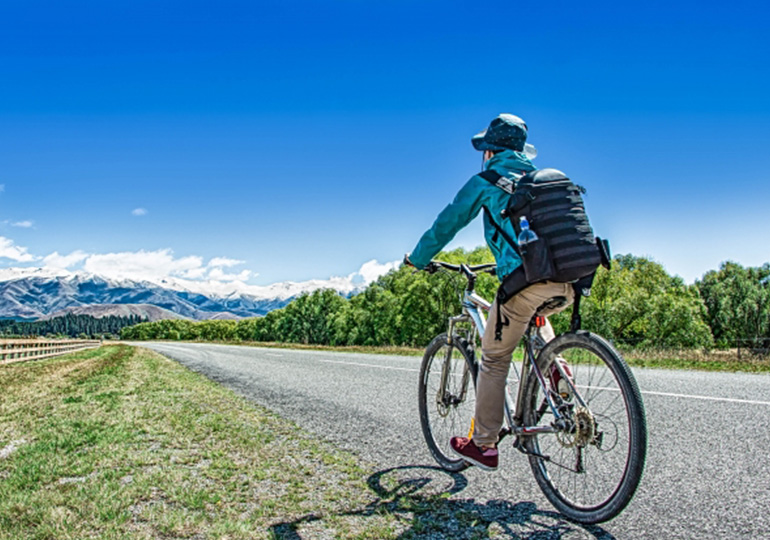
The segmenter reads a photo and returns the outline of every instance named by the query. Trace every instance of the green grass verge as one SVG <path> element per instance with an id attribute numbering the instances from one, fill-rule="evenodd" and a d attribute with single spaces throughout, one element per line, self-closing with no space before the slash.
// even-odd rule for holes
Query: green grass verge
<path id="1" fill-rule="evenodd" d="M 710 358 L 706 354 L 704 359 L 696 359 L 684 357 L 667 357 L 664 352 L 655 354 L 632 352 L 623 355 L 628 364 L 634 367 L 668 369 L 704 371 L 764 373 L 770 372 L 770 359 L 758 357 L 741 360 L 723 360 L 716 355 Z"/>
<path id="2" fill-rule="evenodd" d="M 48 360 L 0 366 L 0 540 L 43 539 L 88 539 L 206 538 L 229 539 L 322 537 L 327 538 L 413 538 L 417 527 L 449 533 L 443 513 L 447 503 L 444 494 L 403 496 L 397 474 L 372 486 L 372 469 L 354 458 L 174 362 L 145 349 L 116 345 Z M 476 528 L 469 517 L 468 530 Z"/>
<path id="3" fill-rule="evenodd" d="M 424 348 L 418 348 L 402 346 L 341 346 L 319 345 L 272 342 L 258 342 L 241 341 L 237 342 L 228 342 L 227 344 L 257 347 L 302 350 L 310 350 L 364 354 L 394 355 L 401 356 L 422 356 L 425 352 Z"/>
<path id="4" fill-rule="evenodd" d="M 487 502 L 456 498 L 467 483 L 466 477 L 423 466 L 378 470 L 178 364 L 148 350 L 121 345 L 113 345 L 52 359 L 0 366 L 0 540 L 163 539 L 220 540 L 326 538 L 398 539 L 423 538 L 449 538 L 466 539 L 546 537 L 581 529 L 549 510 L 541 510 L 530 502 L 510 503 L 494 499 Z M 590 527 L 594 538 L 603 531 Z"/>
<path id="5" fill-rule="evenodd" d="M 428 465 L 379 470 L 172 361 L 149 350 L 122 345 L 111 345 L 49 360 L 21 362 L 0 367 L 0 540 L 163 539 L 220 540 L 326 538 L 397 539 L 438 538 L 466 539 L 548 537 L 580 529 L 552 511 L 539 509 L 531 502 L 510 503 L 494 499 L 487 502 L 456 498 L 468 481 L 462 474 L 449 474 Z M 593 526 L 589 531 L 600 536 L 601 530 Z"/>

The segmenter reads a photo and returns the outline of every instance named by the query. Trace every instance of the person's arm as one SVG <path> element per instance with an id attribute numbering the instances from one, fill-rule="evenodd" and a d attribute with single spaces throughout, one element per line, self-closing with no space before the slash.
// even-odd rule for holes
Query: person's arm
<path id="1" fill-rule="evenodd" d="M 487 182 L 475 175 L 461 188 L 452 203 L 442 210 L 429 230 L 425 232 L 415 248 L 408 256 L 408 260 L 416 267 L 422 269 L 426 267 L 432 258 L 452 240 L 456 234 L 476 217 L 482 208 L 483 202 L 483 189 Z"/>

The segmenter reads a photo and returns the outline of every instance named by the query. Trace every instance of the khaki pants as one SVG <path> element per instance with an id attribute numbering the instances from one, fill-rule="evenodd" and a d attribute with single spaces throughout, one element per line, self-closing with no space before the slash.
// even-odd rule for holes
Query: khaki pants
<path id="1" fill-rule="evenodd" d="M 546 316 L 562 310 L 574 301 L 574 293 L 572 285 L 568 283 L 545 282 L 531 285 L 516 295 L 500 307 L 503 320 L 508 319 L 508 325 L 502 327 L 502 341 L 495 341 L 495 329 L 497 318 L 497 300 L 493 303 L 482 340 L 482 350 L 483 356 L 477 380 L 475 424 L 473 439 L 477 445 L 491 446 L 497 443 L 499 433 L 503 424 L 505 388 L 513 352 L 538 308 L 551 299 L 558 296 L 566 297 L 568 301 L 566 305 L 554 310 L 545 311 L 540 314 Z M 541 337 L 547 342 L 554 338 L 554 332 L 549 322 L 539 329 Z"/>

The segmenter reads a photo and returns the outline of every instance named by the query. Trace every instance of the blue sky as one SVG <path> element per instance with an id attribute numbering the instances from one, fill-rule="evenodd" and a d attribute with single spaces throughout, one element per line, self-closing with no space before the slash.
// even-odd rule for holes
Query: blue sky
<path id="1" fill-rule="evenodd" d="M 369 2 L 365 0 L 213 2 L 36 2 L 0 2 L 0 267 L 52 265 L 95 268 L 106 259 L 159 265 L 156 271 L 261 284 L 350 274 L 372 259 L 384 262 L 401 259 L 481 162 L 468 139 L 502 111 L 524 117 L 538 151 L 537 166 L 560 168 L 588 189 L 587 204 L 597 234 L 610 238 L 615 252 L 651 256 L 690 282 L 728 258 L 750 266 L 770 261 L 770 37 L 768 2 L 705 3 L 701 2 L 503 2 L 409 1 Z M 475 247 L 483 242 L 479 219 L 458 236 L 450 246 Z"/>

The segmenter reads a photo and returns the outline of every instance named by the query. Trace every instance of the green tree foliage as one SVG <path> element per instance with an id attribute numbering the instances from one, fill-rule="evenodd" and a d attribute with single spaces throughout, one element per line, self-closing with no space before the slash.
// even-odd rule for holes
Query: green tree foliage
<path id="1" fill-rule="evenodd" d="M 757 338 L 770 338 L 770 264 L 766 263 L 762 267 L 746 268 L 734 262 L 724 262 L 718 270 L 707 272 L 702 279 L 696 283 L 707 309 L 707 320 L 713 332 L 714 338 L 719 346 L 734 346 L 737 340 L 753 340 Z"/>
<path id="2" fill-rule="evenodd" d="M 124 328 L 121 333 L 121 338 L 131 340 L 192 340 L 201 339 L 201 329 L 205 327 L 210 323 L 218 324 L 227 322 L 229 321 L 206 321 L 199 323 L 187 320 L 176 320 L 164 320 L 153 322 L 145 322 L 132 327 Z M 215 340 L 216 339 L 211 332 L 208 333 L 210 339 Z"/>
<path id="3" fill-rule="evenodd" d="M 446 331 L 447 317 L 460 313 L 460 301 L 466 282 L 464 278 L 458 274 L 441 272 L 431 275 L 424 272 L 417 272 L 411 267 L 402 267 L 383 276 L 373 285 L 391 293 L 395 299 L 389 305 L 391 312 L 380 315 L 393 324 L 394 344 L 423 347 L 437 334 Z M 474 265 L 495 261 L 487 247 L 480 247 L 469 252 L 461 249 L 441 253 L 437 258 L 446 262 L 456 264 L 465 263 Z M 476 289 L 482 297 L 492 299 L 498 285 L 496 278 L 487 274 L 481 274 L 478 279 Z M 362 308 L 369 309 L 369 304 L 363 304 Z"/>
<path id="4" fill-rule="evenodd" d="M 110 316 L 98 318 L 88 315 L 80 315 L 69 314 L 42 321 L 28 321 L 0 320 L 0 335 L 4 337 L 60 336 L 100 339 L 104 336 L 110 337 L 119 335 L 122 329 L 137 324 L 145 319 L 138 316 Z"/>
<path id="5" fill-rule="evenodd" d="M 397 345 L 424 346 L 436 335 L 446 330 L 448 316 L 460 313 L 460 300 L 466 281 L 457 273 L 430 274 L 402 266 L 381 277 L 359 294 L 347 299 L 330 290 L 321 290 L 300 296 L 282 309 L 270 312 L 264 317 L 234 321 L 164 321 L 140 324 L 123 330 L 126 339 L 182 339 L 264 341 L 343 345 Z M 708 323 L 720 322 L 723 336 L 729 328 L 742 327 L 752 336 L 768 334 L 768 287 L 770 264 L 758 269 L 742 269 L 736 265 L 723 266 L 719 273 L 709 273 L 697 285 L 687 286 L 681 278 L 669 276 L 661 265 L 647 258 L 622 255 L 616 257 L 611 271 L 599 269 L 590 296 L 582 302 L 583 326 L 619 343 L 637 347 L 711 347 L 714 340 Z M 493 261 L 491 253 L 484 247 L 469 251 L 460 249 L 440 254 L 439 258 L 447 262 L 477 264 Z M 482 297 L 492 300 L 498 285 L 496 277 L 480 274 L 475 288 Z M 567 331 L 571 314 L 569 309 L 551 318 L 557 332 Z"/>
<path id="6" fill-rule="evenodd" d="M 710 330 L 705 321 L 706 310 L 696 287 L 686 285 L 681 278 L 669 276 L 661 265 L 647 258 L 621 254 L 614 259 L 611 271 L 599 270 L 593 285 L 590 297 L 583 299 L 581 311 L 585 328 L 621 343 L 639 347 L 710 347 L 713 343 Z"/>
<path id="7" fill-rule="evenodd" d="M 310 294 L 303 294 L 285 307 L 275 329 L 280 341 L 309 344 L 328 344 L 332 342 L 335 315 L 344 307 L 345 300 L 334 291 L 326 289 L 327 290 L 317 290 Z"/>
<path id="8" fill-rule="evenodd" d="M 398 298 L 391 292 L 375 282 L 362 293 L 353 297 L 350 301 L 343 304 L 341 309 L 336 313 L 332 321 L 333 338 L 331 344 L 340 345 L 394 345 L 399 343 L 398 324 L 397 318 L 398 312 Z"/>

